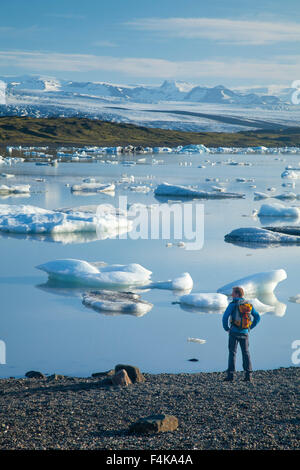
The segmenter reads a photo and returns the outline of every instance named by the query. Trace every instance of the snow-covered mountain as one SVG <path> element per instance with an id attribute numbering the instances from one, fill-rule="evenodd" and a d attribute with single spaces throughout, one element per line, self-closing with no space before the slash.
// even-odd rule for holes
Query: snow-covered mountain
<path id="1" fill-rule="evenodd" d="M 82 117 L 113 122 L 124 122 L 149 127 L 156 127 L 189 131 L 226 131 L 231 132 L 256 128 L 270 128 L 283 125 L 293 126 L 299 123 L 300 106 L 291 105 L 289 90 L 283 87 L 266 87 L 230 89 L 221 85 L 212 87 L 192 84 L 181 81 L 167 80 L 160 85 L 153 86 L 137 85 L 124 85 L 101 82 L 63 80 L 46 76 L 24 75 L 22 76 L 0 76 L 0 80 L 6 82 L 6 104 L 0 104 L 0 116 L 26 116 L 42 118 L 59 117 Z"/>
<path id="2" fill-rule="evenodd" d="M 118 85 L 102 82 L 81 82 L 55 79 L 57 78 L 26 75 L 18 77 L 0 77 L 0 79 L 7 83 L 7 102 L 12 104 L 14 100 L 20 100 L 26 97 L 31 97 L 35 96 L 48 101 L 64 98 L 68 100 L 82 98 L 100 98 L 105 100 L 121 102 L 154 103 L 166 101 L 184 101 L 200 103 L 225 103 L 239 105 L 275 105 L 283 102 L 280 98 L 274 95 L 241 91 L 237 90 L 231 90 L 221 85 L 213 87 L 201 86 L 193 85 L 185 82 L 170 80 L 166 80 L 159 86 L 144 86 L 138 85 L 134 86 L 122 85 Z"/>

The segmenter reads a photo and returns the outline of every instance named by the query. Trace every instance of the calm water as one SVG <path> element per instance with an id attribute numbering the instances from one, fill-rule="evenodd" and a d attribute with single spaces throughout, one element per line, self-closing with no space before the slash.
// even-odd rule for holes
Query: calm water
<path id="1" fill-rule="evenodd" d="M 129 203 L 138 202 L 149 204 L 157 203 L 153 193 L 142 194 L 131 191 L 124 185 L 119 185 L 114 196 L 104 195 L 76 196 L 66 185 L 80 182 L 83 177 L 97 176 L 103 182 L 118 181 L 123 173 L 136 176 L 136 182 L 154 186 L 163 181 L 179 184 L 191 184 L 208 189 L 219 182 L 205 182 L 205 178 L 219 178 L 228 191 L 237 191 L 247 194 L 244 200 L 205 200 L 205 240 L 202 250 L 192 251 L 177 247 L 166 248 L 166 240 L 127 240 L 110 239 L 68 244 L 1 235 L 0 242 L 1 269 L 0 274 L 1 303 L 0 338 L 6 344 L 6 364 L 0 364 L 0 377 L 23 376 L 25 372 L 32 369 L 44 372 L 86 376 L 93 372 L 106 370 L 121 362 L 135 364 L 146 372 L 189 372 L 225 370 L 227 366 L 227 335 L 222 328 L 220 313 L 212 314 L 196 311 L 188 311 L 175 304 L 176 294 L 165 290 L 149 290 L 141 296 L 155 305 L 153 309 L 141 318 L 123 314 L 113 315 L 98 313 L 82 305 L 80 295 L 82 291 L 70 288 L 52 289 L 46 286 L 47 275 L 35 269 L 36 265 L 59 258 L 71 258 L 125 264 L 136 262 L 151 270 L 153 280 L 168 280 L 187 270 L 194 280 L 193 292 L 214 292 L 224 284 L 253 273 L 281 268 L 287 271 L 288 279 L 277 286 L 275 293 L 284 315 L 264 314 L 260 324 L 251 334 L 250 341 L 254 367 L 265 369 L 291 365 L 291 343 L 300 337 L 300 305 L 289 302 L 288 298 L 300 293 L 299 276 L 300 247 L 284 247 L 257 249 L 236 246 L 224 242 L 224 235 L 236 228 L 244 226 L 261 226 L 261 221 L 251 217 L 252 210 L 259 208 L 262 202 L 253 200 L 253 191 L 266 191 L 268 187 L 276 187 L 278 193 L 284 192 L 280 175 L 287 164 L 298 165 L 299 156 L 280 156 L 286 161 L 276 160 L 274 156 L 190 156 L 166 155 L 157 157 L 165 162 L 160 165 L 137 165 L 133 167 L 95 163 L 63 163 L 58 168 L 37 166 L 31 162 L 1 168 L 1 172 L 14 173 L 16 178 L 8 180 L 1 179 L 1 184 L 31 184 L 33 192 L 29 198 L 20 197 L 0 198 L 0 204 L 29 204 L 51 209 L 56 208 L 103 203 L 118 204 L 118 195 L 127 195 Z M 213 163 L 230 158 L 253 163 L 250 167 L 219 165 L 196 168 L 208 157 Z M 187 337 L 206 338 L 206 344 L 189 343 Z M 238 177 L 254 178 L 255 182 L 239 183 L 234 180 Z M 192 162 L 192 166 L 180 166 L 179 162 Z M 46 178 L 46 183 L 35 182 L 38 177 Z M 293 191 L 300 194 L 299 181 Z M 200 362 L 188 362 L 189 358 L 197 358 Z M 298 200 L 285 205 L 300 205 Z"/>

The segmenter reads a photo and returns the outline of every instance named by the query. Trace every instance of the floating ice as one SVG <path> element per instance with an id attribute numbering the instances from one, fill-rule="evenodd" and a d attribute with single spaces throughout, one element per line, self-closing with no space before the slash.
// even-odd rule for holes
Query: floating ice
<path id="1" fill-rule="evenodd" d="M 83 232 L 97 232 L 99 238 L 106 238 L 129 231 L 132 227 L 132 223 L 122 216 L 117 217 L 105 204 L 101 211 L 101 204 L 97 209 L 97 215 L 94 214 L 71 210 L 68 214 L 61 211 L 53 211 L 29 205 L 0 205 L 0 231 L 4 232 L 45 234 Z"/>
<path id="2" fill-rule="evenodd" d="M 71 187 L 71 191 L 74 192 L 112 192 L 116 189 L 114 184 L 106 184 L 94 182 L 87 182 L 80 184 L 76 184 Z"/>
<path id="3" fill-rule="evenodd" d="M 257 215 L 260 217 L 292 217 L 297 218 L 300 214 L 300 210 L 296 207 L 287 207 L 279 203 L 275 203 L 271 204 L 263 204 L 260 209 Z"/>
<path id="4" fill-rule="evenodd" d="M 300 244 L 300 233 L 294 235 L 291 233 L 286 233 L 282 227 L 278 227 L 278 231 L 267 227 L 266 228 L 250 227 L 244 227 L 242 228 L 236 229 L 231 232 L 224 237 L 225 241 L 240 244 L 244 243 L 250 246 L 250 244 L 257 245 L 266 245 L 289 244 Z"/>
<path id="5" fill-rule="evenodd" d="M 286 271 L 283 269 L 279 269 L 270 271 L 258 273 L 239 279 L 224 286 L 219 288 L 217 292 L 230 296 L 232 292 L 232 288 L 235 286 L 239 286 L 243 288 L 246 296 L 247 297 L 258 294 L 265 294 L 273 292 L 278 283 L 286 279 L 287 277 Z"/>
<path id="6" fill-rule="evenodd" d="M 200 344 L 205 344 L 206 342 L 206 340 L 197 338 L 188 338 L 187 340 L 188 342 L 192 342 Z"/>
<path id="7" fill-rule="evenodd" d="M 179 197 L 183 197 L 200 198 L 207 199 L 214 198 L 212 199 L 231 198 L 244 198 L 246 195 L 239 193 L 229 193 L 225 192 L 213 191 L 209 192 L 178 185 L 172 185 L 167 183 L 159 184 L 155 190 L 155 195 L 160 196 Z"/>
<path id="8" fill-rule="evenodd" d="M 13 185 L 9 186 L 5 185 L 0 185 L 0 194 L 7 194 L 12 193 L 16 194 L 25 193 L 29 193 L 30 191 L 30 185 Z"/>
<path id="9" fill-rule="evenodd" d="M 293 179 L 297 179 L 298 178 L 298 174 L 294 171 L 290 170 L 286 170 L 281 174 L 281 178 Z"/>
<path id="10" fill-rule="evenodd" d="M 122 313 L 129 314 L 140 317 L 152 310 L 153 304 L 150 303 L 141 299 L 140 295 L 128 292 L 121 292 L 105 290 L 97 291 L 89 292 L 83 295 L 83 304 L 88 307 L 100 312 L 113 313 Z"/>
<path id="11" fill-rule="evenodd" d="M 297 296 L 293 296 L 289 298 L 289 301 L 295 303 L 300 303 L 300 294 L 295 295 Z"/>
<path id="12" fill-rule="evenodd" d="M 103 267 L 96 266 L 83 260 L 69 259 L 60 259 L 37 266 L 37 268 L 47 273 L 50 279 L 67 283 L 94 287 L 117 286 L 141 286 L 150 283 L 151 272 L 140 265 L 134 263 L 126 265 L 111 265 Z"/>
<path id="13" fill-rule="evenodd" d="M 221 310 L 226 308 L 228 304 L 228 300 L 227 296 L 220 293 L 196 293 L 184 295 L 179 298 L 180 303 L 188 305 L 192 307 L 208 309 L 213 310 L 211 309 Z"/>
<path id="14" fill-rule="evenodd" d="M 6 178 L 13 178 L 16 176 L 13 174 L 2 173 L 1 176 L 1 177 Z"/>
<path id="15" fill-rule="evenodd" d="M 201 144 L 191 144 L 180 148 L 177 152 L 177 153 L 184 154 L 195 154 L 209 153 L 209 149 L 203 145 Z"/>
<path id="16" fill-rule="evenodd" d="M 262 192 L 254 192 L 254 200 L 258 200 L 270 198 L 271 197 L 267 194 Z"/>
<path id="17" fill-rule="evenodd" d="M 166 289 L 182 291 L 190 291 L 193 287 L 193 281 L 189 273 L 182 273 L 181 275 L 177 277 L 172 280 L 164 281 L 152 282 L 151 287 L 162 289 Z"/>

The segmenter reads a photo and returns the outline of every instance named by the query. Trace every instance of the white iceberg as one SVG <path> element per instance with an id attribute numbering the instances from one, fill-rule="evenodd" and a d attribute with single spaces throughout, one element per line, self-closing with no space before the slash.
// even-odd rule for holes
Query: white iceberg
<path id="1" fill-rule="evenodd" d="M 295 207 L 287 207 L 279 203 L 274 203 L 272 204 L 263 204 L 260 209 L 257 215 L 260 217 L 289 217 L 298 218 L 300 214 L 300 212 L 299 208 Z"/>
<path id="2" fill-rule="evenodd" d="M 115 265 L 101 266 L 90 263 L 83 260 L 71 259 L 58 259 L 60 260 L 51 261 L 41 265 L 36 268 L 48 273 L 49 279 L 66 283 L 94 287 L 104 287 L 108 286 L 112 287 L 127 286 L 142 286 L 150 283 L 150 279 L 152 272 L 140 265 L 133 263 L 126 265 Z"/>
<path id="3" fill-rule="evenodd" d="M 225 310 L 228 304 L 228 299 L 226 295 L 219 293 L 195 293 L 191 294 L 184 295 L 179 298 L 179 302 L 192 307 L 201 308 L 212 310 L 217 309 L 215 310 L 220 310 L 224 309 Z"/>
<path id="4" fill-rule="evenodd" d="M 181 291 L 190 291 L 193 287 L 193 280 L 190 275 L 189 273 L 185 272 L 180 275 L 172 280 L 164 281 L 153 282 L 150 287 L 154 288 L 165 289 Z"/>
<path id="5" fill-rule="evenodd" d="M 16 194 L 29 193 L 30 191 L 30 185 L 10 185 L 12 186 L 4 185 L 0 185 L 0 194 L 9 194 L 11 193 Z"/>
<path id="6" fill-rule="evenodd" d="M 71 191 L 74 192 L 111 192 L 115 191 L 115 185 L 113 184 L 108 184 L 93 182 L 87 182 L 80 184 L 76 184 L 71 187 Z"/>
<path id="7" fill-rule="evenodd" d="M 96 291 L 85 293 L 83 296 L 83 304 L 88 307 L 96 311 L 110 314 L 115 313 L 119 313 L 130 314 L 139 317 L 144 315 L 152 309 L 153 305 L 149 302 L 142 300 L 139 294 L 127 292 L 121 292 L 105 290 Z"/>
<path id="8" fill-rule="evenodd" d="M 290 170 L 286 170 L 281 174 L 281 178 L 294 179 L 298 179 L 298 174 L 294 171 Z"/>
<path id="9" fill-rule="evenodd" d="M 180 197 L 185 197 L 209 199 L 238 198 L 244 198 L 246 195 L 239 193 L 233 193 L 214 191 L 207 191 L 196 189 L 190 188 L 185 186 L 177 185 L 173 185 L 166 183 L 162 183 L 156 187 L 155 191 L 155 195 L 159 196 Z"/>
<path id="10" fill-rule="evenodd" d="M 101 206 L 98 205 L 97 214 L 75 211 L 68 213 L 61 211 L 54 211 L 28 205 L 0 205 L 0 231 L 5 232 L 19 233 L 44 234 L 72 233 L 79 232 L 97 232 L 98 238 L 103 239 L 127 232 L 132 229 L 132 223 L 126 217 L 122 216 L 118 217 L 109 210 L 101 210 Z"/>
<path id="11" fill-rule="evenodd" d="M 219 288 L 217 292 L 230 296 L 232 292 L 232 288 L 235 286 L 243 287 L 246 297 L 252 296 L 258 294 L 267 294 L 273 292 L 278 283 L 286 279 L 287 277 L 286 271 L 283 269 L 279 269 L 270 271 L 257 273 L 237 280 L 228 284 L 224 285 L 223 287 Z"/>

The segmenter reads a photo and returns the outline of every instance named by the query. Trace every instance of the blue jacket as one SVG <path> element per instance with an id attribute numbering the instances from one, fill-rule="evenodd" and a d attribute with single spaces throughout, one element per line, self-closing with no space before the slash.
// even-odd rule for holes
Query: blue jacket
<path id="1" fill-rule="evenodd" d="M 223 315 L 222 321 L 223 323 L 223 327 L 225 331 L 229 331 L 230 330 L 235 333 L 247 333 L 250 331 L 247 329 L 240 329 L 234 325 L 229 325 L 229 320 L 231 315 L 234 311 L 236 307 L 236 302 L 245 299 L 237 298 L 233 298 L 232 302 L 229 304 L 225 311 Z M 252 329 L 258 324 L 260 320 L 260 316 L 253 306 L 251 313 L 253 317 L 253 321 L 251 325 L 250 329 Z"/>

